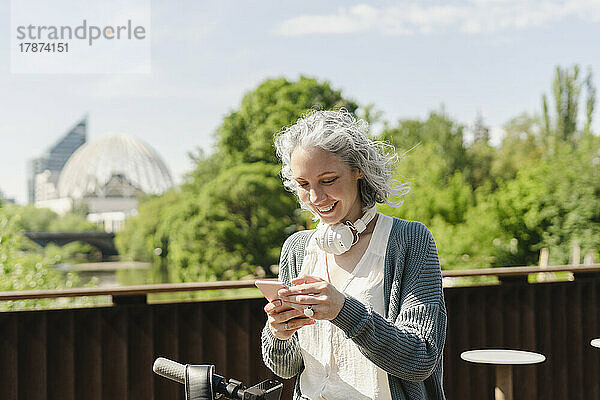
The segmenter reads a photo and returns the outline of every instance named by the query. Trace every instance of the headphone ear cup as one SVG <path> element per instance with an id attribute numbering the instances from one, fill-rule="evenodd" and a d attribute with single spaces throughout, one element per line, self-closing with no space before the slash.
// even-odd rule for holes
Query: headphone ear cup
<path id="1" fill-rule="evenodd" d="M 337 255 L 342 254 L 349 250 L 353 243 L 354 239 L 354 235 L 351 229 L 346 224 L 338 224 L 333 226 L 325 225 L 320 225 L 315 235 L 317 243 L 322 250 Z"/>
<path id="2" fill-rule="evenodd" d="M 354 235 L 351 229 L 345 224 L 340 224 L 335 226 L 334 230 L 334 234 L 335 238 L 333 243 L 338 253 L 335 254 L 341 254 L 346 252 L 350 249 L 353 244 L 354 240 Z"/>

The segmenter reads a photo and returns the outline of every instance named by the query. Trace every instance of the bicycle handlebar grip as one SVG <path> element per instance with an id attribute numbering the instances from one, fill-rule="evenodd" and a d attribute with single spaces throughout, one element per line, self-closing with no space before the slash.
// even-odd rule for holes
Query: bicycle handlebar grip
<path id="1" fill-rule="evenodd" d="M 153 371 L 157 374 L 181 384 L 185 384 L 185 365 L 176 362 L 162 357 L 158 357 L 155 361 L 153 365 Z"/>

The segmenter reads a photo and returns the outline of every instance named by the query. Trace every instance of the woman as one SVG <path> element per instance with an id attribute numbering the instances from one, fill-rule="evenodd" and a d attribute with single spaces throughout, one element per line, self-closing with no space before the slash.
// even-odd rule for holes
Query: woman
<path id="1" fill-rule="evenodd" d="M 403 194 L 405 187 L 395 185 L 392 178 L 394 158 L 386 154 L 384 143 L 369 140 L 366 136 L 367 124 L 343 110 L 337 111 L 314 111 L 279 133 L 275 141 L 278 156 L 281 160 L 284 185 L 297 194 L 302 208 L 310 210 L 320 221 L 318 229 L 296 232 L 283 245 L 280 262 L 280 280 L 291 287 L 279 291 L 280 298 L 264 306 L 269 319 L 261 336 L 264 363 L 276 374 L 284 378 L 297 377 L 293 399 L 445 399 L 442 384 L 442 352 L 445 338 L 446 314 L 436 247 L 430 232 L 422 224 L 389 217 L 375 212 L 376 203 L 391 203 L 388 197 Z"/>

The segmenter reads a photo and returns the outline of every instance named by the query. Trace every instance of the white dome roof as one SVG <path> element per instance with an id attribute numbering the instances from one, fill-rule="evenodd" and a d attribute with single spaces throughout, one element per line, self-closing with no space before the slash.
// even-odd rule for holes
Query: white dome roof
<path id="1" fill-rule="evenodd" d="M 80 199 L 88 194 L 93 196 L 103 193 L 106 184 L 115 176 L 124 177 L 130 184 L 147 194 L 159 194 L 170 188 L 173 184 L 169 171 L 160 157 L 151 147 L 141 141 L 126 135 L 111 135 L 82 145 L 69 159 L 62 170 L 58 184 L 59 193 L 61 197 L 70 197 L 74 199 Z"/>

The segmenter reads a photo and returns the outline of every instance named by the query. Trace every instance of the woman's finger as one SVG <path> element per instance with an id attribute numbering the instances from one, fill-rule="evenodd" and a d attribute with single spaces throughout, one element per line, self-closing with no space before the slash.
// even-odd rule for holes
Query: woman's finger
<path id="1" fill-rule="evenodd" d="M 276 322 L 283 323 L 295 318 L 302 317 L 304 317 L 303 309 L 302 311 L 297 309 L 289 309 L 289 310 L 278 313 L 274 315 L 272 315 L 273 318 Z"/>
<path id="2" fill-rule="evenodd" d="M 332 320 L 337 316 L 342 308 L 345 301 L 345 295 L 326 282 L 310 284 L 313 285 L 319 285 L 323 284 L 327 286 L 318 289 L 320 294 L 315 295 L 305 294 L 282 296 L 281 297 L 284 306 L 288 306 L 294 308 L 300 308 L 303 310 L 310 305 L 319 305 L 320 311 L 318 315 L 312 317 L 315 319 Z"/>
<path id="3" fill-rule="evenodd" d="M 279 324 L 280 328 L 281 329 L 285 331 L 294 331 L 308 325 L 313 325 L 317 321 L 311 318 L 305 317 L 300 318 L 299 316 L 299 318 L 295 318 L 285 322 Z"/>
<path id="4" fill-rule="evenodd" d="M 264 308 L 265 313 L 269 313 L 273 311 L 278 307 L 281 307 L 282 303 L 283 302 L 279 299 L 277 299 L 272 302 L 267 303 Z"/>
<path id="5" fill-rule="evenodd" d="M 320 278 L 308 275 L 296 278 L 291 281 L 292 284 L 297 285 L 303 284 L 314 283 L 319 282 L 324 280 Z"/>
<path id="6" fill-rule="evenodd" d="M 284 296 L 283 303 L 293 308 L 293 304 L 308 305 L 312 305 L 321 303 L 327 301 L 327 295 L 293 295 L 289 296 Z"/>
<path id="7" fill-rule="evenodd" d="M 300 329 L 305 326 L 312 325 L 316 323 L 316 319 L 305 317 L 304 315 L 301 317 L 296 317 L 288 320 L 284 322 L 280 322 L 276 321 L 273 317 L 269 317 L 269 326 L 271 331 L 273 332 L 274 336 L 282 340 L 287 340 L 292 336 L 294 332 Z"/>
<path id="8" fill-rule="evenodd" d="M 327 289 L 327 282 L 325 281 L 313 282 L 315 283 L 297 285 L 286 289 L 280 289 L 277 294 L 281 297 L 293 295 L 304 294 L 318 294 Z"/>
<path id="9" fill-rule="evenodd" d="M 286 307 L 286 311 L 288 309 L 293 309 L 299 311 L 301 314 L 306 306 L 307 305 L 302 305 L 297 303 L 293 303 L 288 301 L 283 300 L 283 306 L 281 307 Z"/>
<path id="10" fill-rule="evenodd" d="M 264 308 L 264 311 L 269 315 L 274 315 L 294 308 L 288 303 L 289 304 L 284 304 L 284 302 L 280 299 L 278 299 L 274 301 L 266 304 Z"/>

